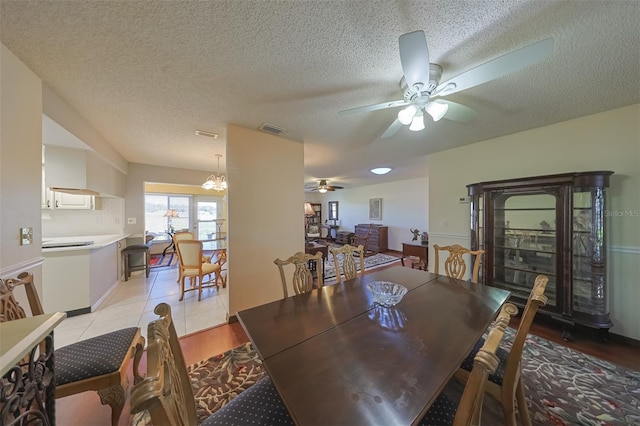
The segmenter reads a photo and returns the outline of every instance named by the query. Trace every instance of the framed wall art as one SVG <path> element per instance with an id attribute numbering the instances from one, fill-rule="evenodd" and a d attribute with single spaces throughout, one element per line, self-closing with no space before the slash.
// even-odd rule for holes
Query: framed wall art
<path id="1" fill-rule="evenodd" d="M 382 198 L 371 198 L 373 199 L 369 199 L 369 220 L 382 220 Z"/>

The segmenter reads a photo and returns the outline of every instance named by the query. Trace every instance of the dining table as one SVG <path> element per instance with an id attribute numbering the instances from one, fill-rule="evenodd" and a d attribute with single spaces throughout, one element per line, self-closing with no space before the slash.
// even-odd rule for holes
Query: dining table
<path id="1" fill-rule="evenodd" d="M 237 317 L 262 360 L 264 366 L 295 423 L 303 425 L 327 424 L 336 425 L 406 425 L 418 423 L 443 389 L 495 317 L 511 293 L 504 290 L 447 277 L 416 269 L 397 266 L 377 271 L 335 284 L 238 312 Z M 376 303 L 366 285 L 375 281 L 385 281 L 403 285 L 408 291 L 397 305 L 387 308 Z"/>

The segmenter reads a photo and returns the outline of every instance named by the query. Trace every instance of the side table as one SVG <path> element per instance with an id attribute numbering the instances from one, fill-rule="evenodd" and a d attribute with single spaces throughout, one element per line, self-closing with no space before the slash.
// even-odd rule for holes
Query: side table
<path id="1" fill-rule="evenodd" d="M 421 262 L 420 269 L 427 270 L 428 262 L 428 244 L 422 244 L 418 241 L 412 242 L 403 242 L 402 245 L 403 246 L 401 262 L 404 267 L 404 258 L 406 257 L 415 256 L 419 257 Z"/>

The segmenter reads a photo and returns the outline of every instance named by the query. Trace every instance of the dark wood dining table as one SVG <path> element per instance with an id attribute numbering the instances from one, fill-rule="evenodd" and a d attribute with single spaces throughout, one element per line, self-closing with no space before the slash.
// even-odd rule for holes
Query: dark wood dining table
<path id="1" fill-rule="evenodd" d="M 417 423 L 440 393 L 509 297 L 509 292 L 499 289 L 437 275 L 424 271 L 399 266 L 378 271 L 330 286 L 238 312 L 237 316 L 263 361 L 264 366 L 296 424 L 353 425 L 369 424 L 392 425 L 407 425 Z M 375 304 L 366 286 L 371 281 L 390 281 L 404 285 L 409 290 L 400 303 L 388 309 Z"/>

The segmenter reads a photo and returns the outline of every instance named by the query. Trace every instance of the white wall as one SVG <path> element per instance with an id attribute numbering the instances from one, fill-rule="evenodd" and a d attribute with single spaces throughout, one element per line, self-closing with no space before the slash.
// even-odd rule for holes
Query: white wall
<path id="1" fill-rule="evenodd" d="M 363 223 L 374 223 L 388 226 L 388 249 L 402 251 L 402 242 L 409 242 L 413 236 L 409 229 L 416 228 L 421 232 L 428 231 L 429 217 L 429 181 L 426 177 L 351 188 L 347 188 L 323 194 L 315 193 L 305 193 L 306 201 L 322 203 L 322 214 L 323 222 L 328 216 L 328 201 L 339 201 L 339 218 L 338 223 L 340 230 L 354 232 L 355 225 Z M 370 198 L 382 198 L 382 220 L 369 220 L 368 206 Z"/>
<path id="2" fill-rule="evenodd" d="M 19 272 L 26 271 L 34 273 L 36 284 L 41 291 L 41 271 L 43 261 L 41 247 L 40 193 L 42 173 L 42 101 L 41 80 L 2 44 L 0 50 L 0 227 L 0 278 L 15 277 Z M 20 245 L 19 232 L 20 227 L 33 227 L 33 245 Z"/>
<path id="3" fill-rule="evenodd" d="M 557 173 L 602 170 L 612 170 L 607 209 L 613 214 L 607 218 L 609 251 L 608 274 L 610 309 L 613 325 L 612 332 L 640 340 L 640 311 L 637 306 L 640 299 L 640 287 L 637 280 L 640 274 L 640 203 L 640 104 L 631 106 L 473 144 L 428 156 L 430 180 L 430 245 L 459 243 L 468 246 L 470 242 L 469 204 L 458 204 L 455 197 L 466 195 L 466 185 L 478 182 Z M 627 215 L 615 216 L 615 212 L 631 212 Z M 448 223 L 446 228 L 440 227 L 444 220 Z"/>
<path id="4" fill-rule="evenodd" d="M 298 251 L 304 251 L 304 156 L 302 144 L 268 134 L 231 125 L 227 132 L 227 177 L 229 186 L 228 195 L 228 262 L 229 312 L 232 316 L 238 311 L 283 298 L 282 286 L 277 266 L 272 262 L 277 258 L 285 259 Z M 294 295 L 292 287 L 287 293 Z"/>

